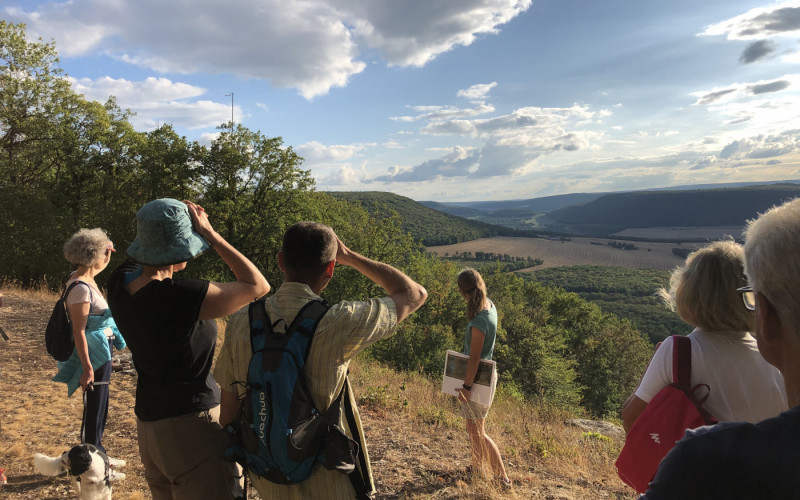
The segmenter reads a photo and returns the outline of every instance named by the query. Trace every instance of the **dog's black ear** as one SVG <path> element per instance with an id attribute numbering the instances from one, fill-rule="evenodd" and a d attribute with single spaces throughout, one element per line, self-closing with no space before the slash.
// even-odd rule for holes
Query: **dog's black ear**
<path id="1" fill-rule="evenodd" d="M 68 455 L 70 466 L 70 475 L 75 476 L 79 476 L 88 470 L 92 464 L 91 449 L 95 447 L 91 445 L 76 445 L 69 451 Z"/>

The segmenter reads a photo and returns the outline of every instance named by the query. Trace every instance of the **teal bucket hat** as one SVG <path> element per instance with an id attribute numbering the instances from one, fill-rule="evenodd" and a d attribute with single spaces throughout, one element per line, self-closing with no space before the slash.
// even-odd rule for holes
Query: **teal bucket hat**
<path id="1" fill-rule="evenodd" d="M 128 256 L 140 264 L 156 266 L 163 266 L 175 264 L 187 261 L 205 252 L 210 246 L 207 241 L 194 230 L 191 218 L 186 204 L 174 199 L 165 198 L 152 201 L 144 205 L 136 214 L 137 226 L 137 232 L 136 237 L 127 250 Z"/>

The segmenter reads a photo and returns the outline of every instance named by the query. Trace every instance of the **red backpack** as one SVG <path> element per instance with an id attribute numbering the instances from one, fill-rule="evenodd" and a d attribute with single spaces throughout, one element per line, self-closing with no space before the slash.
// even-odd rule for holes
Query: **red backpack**
<path id="1" fill-rule="evenodd" d="M 717 423 L 717 419 L 710 415 L 702 406 L 711 391 L 707 384 L 700 384 L 690 387 L 691 375 L 691 340 L 687 337 L 673 334 L 673 383 L 665 387 L 656 394 L 636 420 L 627 435 L 624 446 L 616 462 L 619 477 L 639 493 L 644 493 L 655 474 L 662 459 L 683 436 L 686 430 Z M 696 390 L 706 388 L 706 393 L 700 400 L 695 396 Z"/>

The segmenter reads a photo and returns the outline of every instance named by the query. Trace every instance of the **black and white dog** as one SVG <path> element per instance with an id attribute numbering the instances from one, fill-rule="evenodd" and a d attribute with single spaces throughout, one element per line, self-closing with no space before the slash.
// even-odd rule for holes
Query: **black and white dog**
<path id="1" fill-rule="evenodd" d="M 89 443 L 75 446 L 58 457 L 49 457 L 40 453 L 34 454 L 34 463 L 38 471 L 42 474 L 50 476 L 56 476 L 66 472 L 75 479 L 75 487 L 81 500 L 111 500 L 111 482 L 125 478 L 125 474 L 118 472 L 113 468 L 124 466 L 126 461 L 112 459 Z"/>

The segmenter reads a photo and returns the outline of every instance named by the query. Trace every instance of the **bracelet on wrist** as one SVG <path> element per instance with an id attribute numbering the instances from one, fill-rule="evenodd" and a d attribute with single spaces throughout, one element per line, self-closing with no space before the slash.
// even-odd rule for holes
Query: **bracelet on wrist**
<path id="1" fill-rule="evenodd" d="M 472 387 L 472 385 L 462 384 L 462 388 L 466 390 L 471 391 Z"/>

